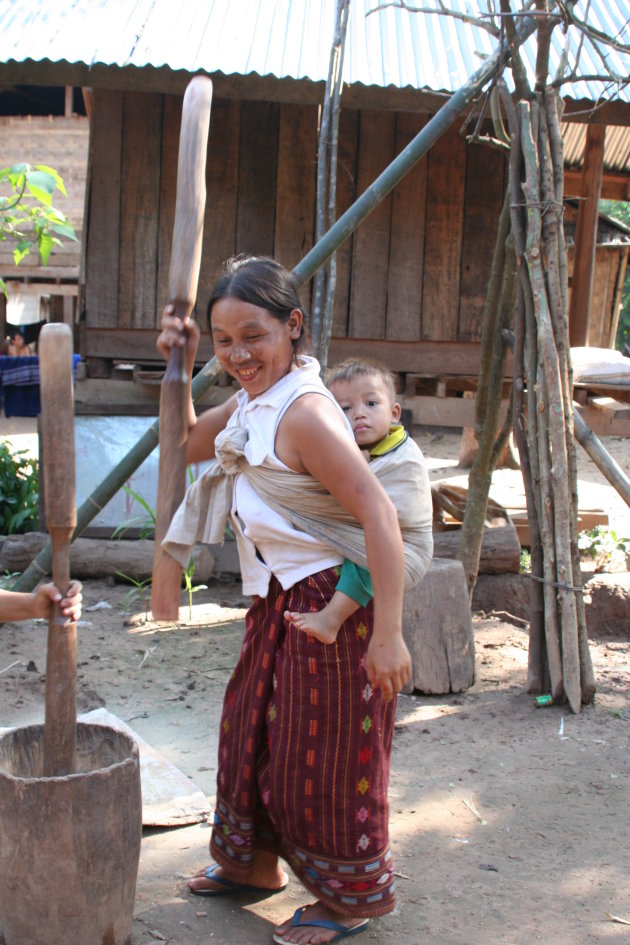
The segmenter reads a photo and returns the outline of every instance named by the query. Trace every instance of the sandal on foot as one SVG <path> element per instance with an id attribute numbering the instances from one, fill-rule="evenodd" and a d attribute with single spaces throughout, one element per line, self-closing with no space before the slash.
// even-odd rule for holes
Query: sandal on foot
<path id="1" fill-rule="evenodd" d="M 300 921 L 303 912 L 306 907 L 300 907 L 295 912 L 291 920 L 291 928 L 312 926 L 332 930 L 339 933 L 329 940 L 328 945 L 338 942 L 347 937 L 358 934 L 366 929 L 369 923 L 369 919 L 364 919 L 354 926 L 348 927 L 331 920 L 316 919 L 310 920 Z M 296 945 L 290 939 L 286 939 L 283 935 L 276 933 L 273 936 L 273 941 L 279 945 Z"/>
<path id="2" fill-rule="evenodd" d="M 192 889 L 189 885 L 189 889 L 192 894 L 203 897 L 209 897 L 241 893 L 244 892 L 254 892 L 265 895 L 272 895 L 283 891 L 288 884 L 288 882 L 276 889 L 270 889 L 233 881 L 221 875 L 215 875 L 215 871 L 219 868 L 218 864 L 213 864 L 204 871 L 203 876 L 198 876 L 193 878 L 201 878 L 205 877 L 215 883 L 220 888 L 206 889 Z"/>

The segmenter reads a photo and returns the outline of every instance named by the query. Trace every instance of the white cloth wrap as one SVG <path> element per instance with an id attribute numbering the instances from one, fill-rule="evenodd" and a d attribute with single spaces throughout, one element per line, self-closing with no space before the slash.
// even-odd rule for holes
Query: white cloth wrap
<path id="1" fill-rule="evenodd" d="M 215 460 L 188 489 L 184 500 L 175 514 L 162 545 L 166 552 L 186 568 L 195 542 L 222 544 L 231 507 L 234 476 L 241 474 L 245 476 L 264 502 L 301 530 L 318 538 L 345 557 L 364 567 L 368 566 L 363 529 L 326 489 L 322 484 L 309 475 L 264 465 L 251 466 L 244 455 L 248 431 L 243 427 L 232 425 L 223 430 L 215 440 Z M 396 508 L 403 541 L 405 568 L 405 587 L 412 587 L 420 581 L 430 564 L 433 550 L 432 527 L 432 504 L 429 481 L 422 453 L 410 437 L 395 450 L 372 460 L 370 466 Z"/>

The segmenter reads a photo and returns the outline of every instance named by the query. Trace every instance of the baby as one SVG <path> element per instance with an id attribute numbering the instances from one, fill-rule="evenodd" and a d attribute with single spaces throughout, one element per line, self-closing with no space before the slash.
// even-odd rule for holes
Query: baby
<path id="1" fill-rule="evenodd" d="M 408 438 L 404 427 L 400 425 L 401 407 L 397 401 L 392 373 L 376 362 L 351 358 L 331 369 L 325 382 L 350 422 L 356 442 L 364 452 L 367 460 L 395 451 Z M 284 617 L 300 630 L 304 630 L 323 643 L 330 644 L 335 641 L 340 627 L 355 611 L 367 604 L 373 595 L 370 576 L 367 570 L 346 559 L 343 563 L 335 592 L 329 602 L 321 611 L 304 613 L 285 611 Z"/>

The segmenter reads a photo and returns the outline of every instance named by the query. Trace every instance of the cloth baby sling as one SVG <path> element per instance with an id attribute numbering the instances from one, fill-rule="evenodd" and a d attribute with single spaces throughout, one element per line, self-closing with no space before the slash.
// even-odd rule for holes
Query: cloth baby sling
<path id="1" fill-rule="evenodd" d="M 297 528 L 317 538 L 360 566 L 368 567 L 363 529 L 356 521 L 319 482 L 309 475 L 264 465 L 251 466 L 244 453 L 248 430 L 235 424 L 225 428 L 215 439 L 215 460 L 188 489 L 184 500 L 175 514 L 162 545 L 165 551 L 186 569 L 194 543 L 222 544 L 232 503 L 233 482 L 236 474 L 244 474 L 265 503 L 287 519 Z M 372 459 L 370 467 L 396 507 L 404 547 L 405 588 L 411 587 L 420 582 L 432 559 L 432 505 L 430 487 L 419 449 L 409 438 L 393 453 Z"/>

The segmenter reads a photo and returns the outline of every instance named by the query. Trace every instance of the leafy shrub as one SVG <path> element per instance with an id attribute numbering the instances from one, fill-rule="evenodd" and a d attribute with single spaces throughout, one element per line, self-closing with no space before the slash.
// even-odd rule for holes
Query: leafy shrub
<path id="1" fill-rule="evenodd" d="M 10 446 L 3 441 L 0 445 L 0 534 L 7 535 L 32 531 L 37 528 L 39 515 L 39 463 L 24 450 L 16 450 L 12 452 Z"/>
<path id="2" fill-rule="evenodd" d="M 14 244 L 13 251 L 14 262 L 16 266 L 33 250 L 38 250 L 43 265 L 47 265 L 53 247 L 62 245 L 60 237 L 77 241 L 75 230 L 62 212 L 52 206 L 53 194 L 58 191 L 65 196 L 66 190 L 62 179 L 56 170 L 45 165 L 32 166 L 23 162 L 0 170 L 0 241 L 9 240 Z M 7 295 L 5 283 L 0 278 L 0 291 Z"/>

